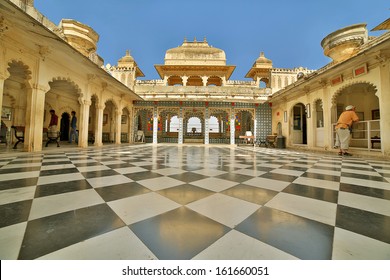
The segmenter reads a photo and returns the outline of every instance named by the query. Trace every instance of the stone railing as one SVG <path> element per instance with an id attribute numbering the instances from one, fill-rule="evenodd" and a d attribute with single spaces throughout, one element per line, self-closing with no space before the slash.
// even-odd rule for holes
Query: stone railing
<path id="1" fill-rule="evenodd" d="M 136 85 L 165 85 L 164 80 L 158 79 L 154 80 L 136 80 Z"/>
<path id="2" fill-rule="evenodd" d="M 256 82 L 254 81 L 249 81 L 233 80 L 229 80 L 226 82 L 226 86 L 237 86 L 256 87 Z"/>

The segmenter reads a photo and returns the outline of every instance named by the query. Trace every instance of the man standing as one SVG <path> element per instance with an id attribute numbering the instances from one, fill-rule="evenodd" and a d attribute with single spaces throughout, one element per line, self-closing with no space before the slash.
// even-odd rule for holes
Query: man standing
<path id="1" fill-rule="evenodd" d="M 345 110 L 340 116 L 336 125 L 336 142 L 335 146 L 340 148 L 338 155 L 351 156 L 351 155 L 352 154 L 348 153 L 349 143 L 351 136 L 351 128 L 353 123 L 359 121 L 359 119 L 356 113 L 355 112 L 355 107 L 352 105 L 350 105 L 345 108 Z"/>
<path id="2" fill-rule="evenodd" d="M 57 130 L 58 121 L 58 117 L 55 113 L 55 110 L 52 109 L 50 110 L 51 118 L 48 129 L 50 133 L 51 132 L 56 132 Z"/>
<path id="3" fill-rule="evenodd" d="M 76 113 L 75 111 L 72 111 L 71 114 L 72 115 L 70 131 L 69 139 L 69 143 L 72 143 L 72 139 L 74 135 L 76 145 L 78 142 L 77 124 L 77 120 Z"/>

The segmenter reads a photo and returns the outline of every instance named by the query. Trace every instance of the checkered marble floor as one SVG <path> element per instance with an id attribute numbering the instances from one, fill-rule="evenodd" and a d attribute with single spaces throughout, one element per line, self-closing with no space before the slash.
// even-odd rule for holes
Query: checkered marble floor
<path id="1" fill-rule="evenodd" d="M 59 149 L 41 153 L 20 153 L 0 156 L 0 259 L 138 259 L 241 259 L 276 259 L 280 260 L 301 259 L 390 259 L 390 162 L 385 160 L 299 152 L 266 148 L 190 145 L 142 145 L 128 146 L 123 145 L 98 148 L 66 150 Z"/>

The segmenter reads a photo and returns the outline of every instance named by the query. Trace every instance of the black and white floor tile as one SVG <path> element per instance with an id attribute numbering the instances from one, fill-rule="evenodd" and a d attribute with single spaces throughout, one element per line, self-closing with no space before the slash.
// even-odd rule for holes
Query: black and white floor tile
<path id="1" fill-rule="evenodd" d="M 37 153 L 17 153 L 0 155 L 0 259 L 135 259 L 139 260 L 154 259 L 241 259 L 276 259 L 280 260 L 299 259 L 319 260 L 342 259 L 359 259 L 390 260 L 390 162 L 376 158 L 348 157 L 263 148 L 191 145 L 130 145 L 84 149 L 60 149 Z"/>

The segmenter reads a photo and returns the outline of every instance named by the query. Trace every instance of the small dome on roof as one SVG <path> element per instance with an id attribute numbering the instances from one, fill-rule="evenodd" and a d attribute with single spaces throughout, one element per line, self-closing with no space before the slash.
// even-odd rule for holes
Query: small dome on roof
<path id="1" fill-rule="evenodd" d="M 266 65 L 270 65 L 268 66 L 272 67 L 272 60 L 269 59 L 264 56 L 264 52 L 261 52 L 259 57 L 256 61 L 253 66 L 256 67 L 257 65 L 257 67 L 261 66 L 264 67 Z"/>
<path id="2" fill-rule="evenodd" d="M 119 59 L 118 62 L 118 66 L 120 67 L 132 66 L 136 63 L 135 62 L 134 58 L 130 55 L 130 51 L 128 50 L 126 50 L 126 55 Z"/>
<path id="3" fill-rule="evenodd" d="M 194 42 L 188 42 L 185 38 L 182 45 L 175 48 L 170 49 L 166 51 L 165 60 L 165 65 L 181 65 L 185 64 L 190 65 L 226 65 L 226 56 L 224 51 L 220 49 L 208 45 L 206 38 L 202 41 L 197 41 L 195 37 Z"/>

